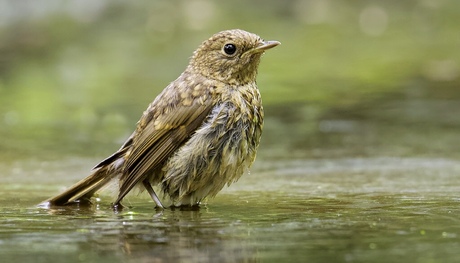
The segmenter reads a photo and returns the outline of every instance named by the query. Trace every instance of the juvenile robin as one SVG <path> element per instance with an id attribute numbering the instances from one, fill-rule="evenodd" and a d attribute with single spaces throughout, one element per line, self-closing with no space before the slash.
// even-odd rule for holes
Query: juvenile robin
<path id="1" fill-rule="evenodd" d="M 164 89 L 148 107 L 137 124 L 137 128 L 118 151 L 95 166 L 91 174 L 60 194 L 47 200 L 49 205 L 59 206 L 82 202 L 89 202 L 92 195 L 113 180 L 119 180 L 118 196 L 113 204 L 115 208 L 121 206 L 120 202 L 136 185 L 146 189 L 158 207 L 164 207 L 152 187 L 158 185 L 163 193 L 172 200 L 174 206 L 190 206 L 199 205 L 200 201 L 207 197 L 213 197 L 225 186 L 237 181 L 249 168 L 255 159 L 262 131 L 264 115 L 261 98 L 256 82 L 257 71 L 262 54 L 267 50 L 279 45 L 279 41 L 265 41 L 257 35 L 238 29 L 219 32 L 203 42 L 193 54 L 185 71 Z"/>

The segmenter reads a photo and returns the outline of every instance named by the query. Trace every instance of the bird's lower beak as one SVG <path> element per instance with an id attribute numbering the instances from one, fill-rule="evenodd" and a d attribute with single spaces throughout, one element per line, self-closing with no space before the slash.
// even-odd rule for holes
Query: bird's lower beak
<path id="1" fill-rule="evenodd" d="M 281 44 L 279 41 L 264 41 L 260 43 L 260 45 L 246 52 L 245 54 L 252 54 L 256 53 L 263 52 L 266 50 L 270 49 L 277 46 Z"/>

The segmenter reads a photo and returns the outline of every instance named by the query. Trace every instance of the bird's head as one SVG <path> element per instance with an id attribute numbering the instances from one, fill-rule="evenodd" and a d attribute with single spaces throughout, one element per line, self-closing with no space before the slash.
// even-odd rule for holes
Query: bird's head
<path id="1" fill-rule="evenodd" d="M 265 50 L 272 48 L 280 44 L 278 41 L 265 41 L 255 34 L 237 29 L 219 32 L 210 38 L 202 43 L 194 53 L 190 61 L 189 70 L 209 78 L 224 82 L 230 85 L 243 85 L 255 81 L 258 67 L 261 57 Z"/>

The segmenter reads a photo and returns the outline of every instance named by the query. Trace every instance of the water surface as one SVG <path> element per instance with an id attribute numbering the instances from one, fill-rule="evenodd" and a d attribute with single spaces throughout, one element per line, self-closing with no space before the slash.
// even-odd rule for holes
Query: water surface
<path id="1" fill-rule="evenodd" d="M 454 160 L 413 158 L 356 158 L 312 161 L 298 160 L 280 163 L 260 163 L 257 169 L 196 210 L 175 209 L 162 211 L 156 210 L 145 193 L 127 198 L 124 204 L 129 207 L 117 213 L 110 209 L 110 195 L 103 195 L 92 207 L 37 208 L 36 204 L 57 188 L 56 184 L 2 182 L 0 198 L 1 213 L 0 234 L 0 252 L 3 262 L 55 262 L 59 261 L 78 262 L 298 262 L 455 262 L 460 244 L 459 204 L 457 175 L 460 170 L 460 162 Z M 46 172 L 52 177 L 61 173 L 57 168 L 75 165 L 69 162 L 56 165 L 49 163 Z M 37 176 L 37 171 L 27 169 L 22 172 Z M 30 160 L 30 167 L 39 166 L 38 162 Z"/>

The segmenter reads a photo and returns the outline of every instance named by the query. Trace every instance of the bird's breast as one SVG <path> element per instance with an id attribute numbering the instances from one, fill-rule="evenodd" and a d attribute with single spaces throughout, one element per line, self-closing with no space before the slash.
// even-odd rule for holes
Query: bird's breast
<path id="1" fill-rule="evenodd" d="M 174 200 L 188 200 L 193 203 L 198 201 L 207 196 L 214 196 L 227 184 L 235 182 L 251 165 L 255 158 L 257 148 L 259 144 L 263 122 L 263 110 L 258 90 L 255 85 L 242 90 L 234 89 L 222 94 L 203 124 L 197 130 L 186 143 L 168 162 L 164 168 L 165 173 L 164 182 L 165 189 Z"/>

